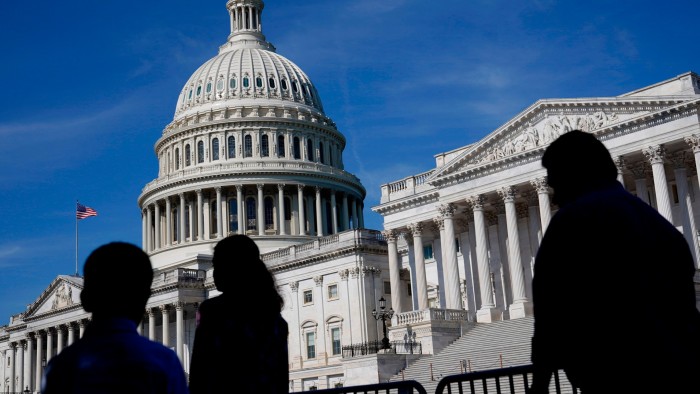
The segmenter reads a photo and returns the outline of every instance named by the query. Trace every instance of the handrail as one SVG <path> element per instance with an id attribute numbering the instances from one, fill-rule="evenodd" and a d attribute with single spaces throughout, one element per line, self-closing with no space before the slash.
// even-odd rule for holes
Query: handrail
<path id="1" fill-rule="evenodd" d="M 369 393 L 378 394 L 382 393 L 387 394 L 410 394 L 414 393 L 421 394 L 427 394 L 426 389 L 418 382 L 414 380 L 405 380 L 403 381 L 399 381 L 383 383 L 353 386 L 331 388 L 327 389 L 313 390 L 317 393 L 324 394 L 354 394 L 361 393 L 365 394 Z"/>

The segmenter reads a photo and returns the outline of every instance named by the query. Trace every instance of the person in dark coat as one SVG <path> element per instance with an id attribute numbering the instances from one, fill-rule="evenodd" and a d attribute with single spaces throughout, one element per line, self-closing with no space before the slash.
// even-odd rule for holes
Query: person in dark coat
<path id="1" fill-rule="evenodd" d="M 655 209 L 626 190 L 617 179 L 617 169 L 607 148 L 591 133 L 575 130 L 562 135 L 547 148 L 542 158 L 542 165 L 546 168 L 548 185 L 554 190 L 553 202 L 559 206 L 545 233 L 535 260 L 533 287 L 534 325 L 531 358 L 535 371 L 530 393 L 547 393 L 553 370 L 563 369 L 571 383 L 585 393 L 689 393 L 700 392 L 696 377 L 700 367 L 700 314 L 697 308 L 693 277 L 696 270 L 691 250 L 683 235 Z"/>
<path id="2" fill-rule="evenodd" d="M 84 287 L 80 294 L 83 310 L 92 313 L 92 318 L 82 337 L 50 360 L 44 372 L 41 387 L 41 394 L 187 394 L 188 388 L 183 367 L 174 351 L 139 334 L 137 327 L 144 315 L 145 307 L 150 296 L 153 271 L 148 255 L 135 245 L 122 242 L 112 242 L 97 248 L 88 257 L 84 266 Z"/>
<path id="3" fill-rule="evenodd" d="M 274 278 L 260 257 L 259 249 L 250 237 L 236 234 L 223 239 L 215 245 L 213 257 L 213 274 L 215 286 L 222 294 L 202 302 L 198 310 L 198 320 L 192 353 L 189 389 L 192 394 L 241 392 L 246 393 L 277 394 L 289 392 L 288 325 L 281 315 L 283 301 L 276 288 Z"/>

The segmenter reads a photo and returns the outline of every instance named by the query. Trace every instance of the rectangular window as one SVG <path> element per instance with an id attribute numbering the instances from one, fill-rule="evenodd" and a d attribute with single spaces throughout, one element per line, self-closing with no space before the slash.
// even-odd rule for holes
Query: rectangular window
<path id="1" fill-rule="evenodd" d="M 316 357 L 315 348 L 315 333 L 313 332 L 307 332 L 306 334 L 307 350 L 307 359 L 313 359 Z"/>
<path id="2" fill-rule="evenodd" d="M 341 353 L 341 343 L 340 328 L 332 328 L 331 330 L 332 346 L 332 354 L 335 355 L 340 355 Z"/>
<path id="3" fill-rule="evenodd" d="M 386 281 L 382 283 L 384 283 L 384 294 L 391 294 L 391 283 L 387 281 Z"/>
<path id="4" fill-rule="evenodd" d="M 434 257 L 433 253 L 433 249 L 432 244 L 428 244 L 423 246 L 424 252 L 424 257 L 426 260 L 433 259 Z"/>
<path id="5" fill-rule="evenodd" d="M 338 299 L 338 285 L 336 284 L 332 284 L 328 286 L 328 299 L 330 300 L 334 300 Z"/>
<path id="6" fill-rule="evenodd" d="M 305 290 L 303 293 L 303 300 L 304 304 L 309 304 L 313 303 L 313 294 L 312 290 Z"/>

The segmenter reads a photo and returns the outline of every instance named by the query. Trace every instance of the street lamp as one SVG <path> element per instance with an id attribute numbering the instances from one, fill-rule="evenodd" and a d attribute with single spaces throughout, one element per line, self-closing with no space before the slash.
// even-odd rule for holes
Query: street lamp
<path id="1" fill-rule="evenodd" d="M 382 349 L 391 349 L 387 333 L 386 320 L 388 319 L 390 320 L 395 313 L 391 307 L 387 312 L 385 309 L 386 305 L 386 301 L 383 296 L 378 300 L 379 308 L 380 310 L 373 309 L 372 314 L 377 321 L 381 319 L 383 326 L 383 330 Z"/>

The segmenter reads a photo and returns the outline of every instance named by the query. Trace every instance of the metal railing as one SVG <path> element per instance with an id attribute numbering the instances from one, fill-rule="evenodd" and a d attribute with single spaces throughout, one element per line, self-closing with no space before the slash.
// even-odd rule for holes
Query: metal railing
<path id="1" fill-rule="evenodd" d="M 324 394 L 340 394 L 361 393 L 366 394 L 370 393 L 377 394 L 411 394 L 415 393 L 422 394 L 427 394 L 426 390 L 419 382 L 412 380 L 406 380 L 404 381 L 400 381 L 384 383 L 353 386 L 333 388 L 317 390 L 313 390 L 314 392 Z"/>
<path id="2" fill-rule="evenodd" d="M 342 347 L 342 357 L 345 358 L 375 354 L 382 350 L 382 341 L 370 341 L 364 343 L 347 345 Z M 411 342 L 403 341 L 394 341 L 390 343 L 390 349 L 388 349 L 388 353 L 399 354 L 422 354 L 422 347 L 420 342 L 410 341 Z"/>
<path id="3" fill-rule="evenodd" d="M 496 369 L 486 370 L 461 374 L 449 375 L 444 377 L 439 381 L 434 394 L 470 393 L 475 394 L 497 393 L 522 394 L 527 393 L 534 368 L 532 364 L 527 365 Z M 571 385 L 563 376 L 563 371 L 558 371 L 553 374 L 553 378 L 550 384 L 550 393 L 552 388 L 556 394 L 570 393 L 577 394 L 577 389 Z"/>

